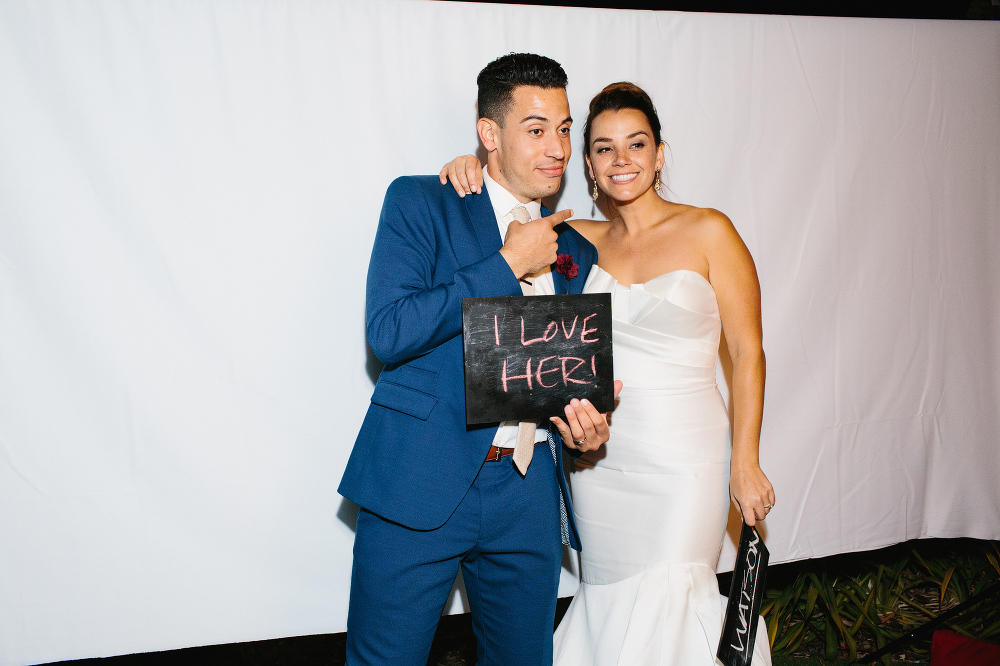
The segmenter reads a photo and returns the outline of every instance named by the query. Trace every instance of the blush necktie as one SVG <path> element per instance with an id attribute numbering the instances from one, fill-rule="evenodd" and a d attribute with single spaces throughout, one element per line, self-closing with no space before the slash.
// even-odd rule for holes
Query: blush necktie
<path id="1" fill-rule="evenodd" d="M 519 421 L 518 430 L 513 456 L 513 463 L 522 476 L 526 475 L 527 469 L 531 462 L 533 454 L 537 421 Z M 527 223 L 530 219 L 530 215 L 526 208 L 518 205 L 511 212 L 513 218 L 511 223 L 518 222 L 522 224 Z M 534 288 L 532 283 L 522 280 L 520 284 L 524 296 L 534 296 Z"/>

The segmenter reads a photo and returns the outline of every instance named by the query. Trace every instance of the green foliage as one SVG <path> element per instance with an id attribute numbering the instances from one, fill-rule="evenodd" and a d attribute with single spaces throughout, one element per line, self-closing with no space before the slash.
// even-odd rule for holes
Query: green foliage
<path id="1" fill-rule="evenodd" d="M 1000 20 L 1000 8 L 990 0 L 971 0 L 964 18 L 975 20 Z"/>
<path id="2" fill-rule="evenodd" d="M 772 662 L 773 666 L 849 666 L 850 662 L 845 659 L 840 659 L 828 660 L 817 657 L 793 656 L 776 654 L 772 656 Z M 893 666 L 918 666 L 912 663 L 899 662 L 892 662 Z"/>
<path id="3" fill-rule="evenodd" d="M 773 567 L 769 573 L 768 587 L 762 608 L 773 653 L 777 655 L 806 654 L 854 660 L 861 654 L 869 654 L 943 613 L 1000 580 L 1000 546 L 995 542 L 965 539 L 915 541 L 872 552 L 837 556 Z M 1000 641 L 1000 603 L 993 597 L 975 605 L 940 627 L 988 641 Z M 906 649 L 919 655 L 928 652 L 928 637 Z M 886 666 L 892 663 L 886 656 L 881 662 Z"/>

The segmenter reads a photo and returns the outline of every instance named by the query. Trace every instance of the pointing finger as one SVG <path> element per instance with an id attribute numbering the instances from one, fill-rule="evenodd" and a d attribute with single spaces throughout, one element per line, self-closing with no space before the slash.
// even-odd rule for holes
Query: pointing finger
<path id="1" fill-rule="evenodd" d="M 554 227 L 572 217 L 573 213 L 573 209 L 566 209 L 554 213 L 546 218 L 542 218 L 546 223 Z"/>

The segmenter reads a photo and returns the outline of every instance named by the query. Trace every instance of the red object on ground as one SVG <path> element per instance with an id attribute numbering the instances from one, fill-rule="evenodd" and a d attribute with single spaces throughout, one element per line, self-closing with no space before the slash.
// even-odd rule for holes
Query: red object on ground
<path id="1" fill-rule="evenodd" d="M 1000 646 L 964 636 L 955 632 L 944 630 L 934 631 L 932 641 L 930 666 L 1000 666 Z"/>

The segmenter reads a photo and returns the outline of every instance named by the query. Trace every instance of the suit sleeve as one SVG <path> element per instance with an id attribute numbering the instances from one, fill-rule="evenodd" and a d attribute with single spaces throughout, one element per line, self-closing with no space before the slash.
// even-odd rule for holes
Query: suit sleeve
<path id="1" fill-rule="evenodd" d="M 461 333 L 462 319 L 461 315 L 462 297 L 520 295 L 519 284 L 503 257 L 496 251 L 477 261 L 462 265 L 463 255 L 466 259 L 482 256 L 474 234 L 456 234 L 454 239 L 448 233 L 451 224 L 466 224 L 466 219 L 452 220 L 445 219 L 447 207 L 428 193 L 416 179 L 403 177 L 393 182 L 387 191 L 369 266 L 366 299 L 366 329 L 368 341 L 376 355 L 385 364 L 399 363 L 426 353 Z M 435 274 L 443 272 L 437 262 L 445 261 L 444 254 L 458 267 L 448 280 L 435 284 Z M 465 213 L 456 205 L 447 214 L 460 217 Z"/>

